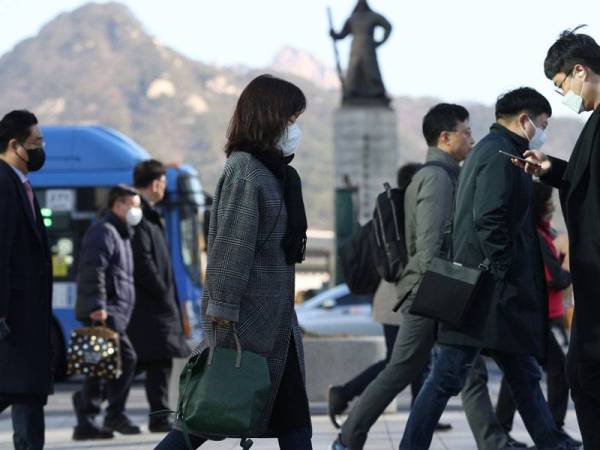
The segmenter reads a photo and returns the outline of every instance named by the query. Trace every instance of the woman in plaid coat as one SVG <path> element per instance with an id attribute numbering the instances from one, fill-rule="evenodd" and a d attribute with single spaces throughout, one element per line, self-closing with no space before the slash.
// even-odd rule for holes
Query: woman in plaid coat
<path id="1" fill-rule="evenodd" d="M 306 107 L 306 99 L 301 90 L 291 83 L 268 75 L 262 75 L 253 80 L 242 92 L 229 127 L 226 146 L 227 162 L 216 188 L 209 231 L 206 283 L 202 305 L 203 324 L 206 338 L 197 349 L 196 353 L 206 350 L 213 338 L 213 326 L 217 327 L 217 345 L 235 348 L 232 329 L 235 324 L 243 348 L 267 357 L 271 379 L 272 389 L 262 428 L 257 437 L 277 437 L 282 450 L 312 450 L 310 416 L 305 386 L 302 339 L 294 308 L 295 265 L 304 259 L 307 226 L 299 175 L 289 164 L 296 153 L 301 134 L 296 121 Z M 187 448 L 181 432 L 173 431 L 159 444 L 158 449 Z M 196 448 L 206 441 L 203 437 L 191 435 L 192 443 Z"/>

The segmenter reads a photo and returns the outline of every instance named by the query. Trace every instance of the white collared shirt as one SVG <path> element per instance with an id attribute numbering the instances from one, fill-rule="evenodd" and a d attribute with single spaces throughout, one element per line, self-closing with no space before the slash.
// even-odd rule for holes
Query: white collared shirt
<path id="1" fill-rule="evenodd" d="M 28 179 L 26 175 L 13 165 L 9 164 L 9 165 L 18 176 L 22 183 L 24 183 L 28 181 Z"/>

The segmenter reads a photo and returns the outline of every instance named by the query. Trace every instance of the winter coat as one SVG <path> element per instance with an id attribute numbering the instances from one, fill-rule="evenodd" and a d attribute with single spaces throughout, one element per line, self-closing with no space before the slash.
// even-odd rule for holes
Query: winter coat
<path id="1" fill-rule="evenodd" d="M 563 317 L 565 312 L 564 307 L 564 290 L 568 288 L 571 284 L 571 274 L 561 266 L 560 255 L 554 244 L 554 235 L 549 222 L 546 221 L 536 227 L 539 235 L 546 280 L 548 291 L 548 299 L 549 319 L 553 319 Z"/>
<path id="2" fill-rule="evenodd" d="M 431 165 L 421 168 L 413 177 L 405 193 L 404 203 L 405 237 L 408 259 L 406 266 L 397 285 L 397 301 L 404 301 L 411 292 L 416 293 L 432 258 L 439 255 L 442 245 L 444 230 L 451 222 L 452 207 L 460 170 L 458 161 L 454 160 L 450 155 L 437 148 L 429 148 L 426 162 L 435 162 L 443 164 L 446 168 Z"/>
<path id="3" fill-rule="evenodd" d="M 382 280 L 379 285 L 373 297 L 373 319 L 381 324 L 398 326 L 400 323 L 401 314 L 393 311 L 394 306 L 397 304 L 396 289 L 395 284 Z"/>
<path id="4" fill-rule="evenodd" d="M 113 213 L 109 212 L 97 222 L 91 225 L 85 234 L 81 244 L 77 278 L 76 318 L 80 321 L 87 324 L 90 320 L 89 316 L 92 312 L 102 309 L 106 310 L 110 318 L 110 324 L 117 331 L 121 333 L 125 332 L 129 323 L 135 301 L 134 272 L 131 238 L 133 230 L 119 219 Z"/>
<path id="5" fill-rule="evenodd" d="M 600 360 L 600 308 L 598 282 L 600 278 L 600 237 L 599 233 L 600 203 L 600 108 L 597 108 L 588 120 L 575 146 L 568 163 L 557 158 L 551 158 L 552 166 L 550 173 L 542 177 L 543 181 L 559 189 L 562 208 L 569 236 L 569 257 L 575 307 L 571 348 L 580 363 Z"/>
<path id="6" fill-rule="evenodd" d="M 304 358 L 301 334 L 294 308 L 295 266 L 286 264 L 282 243 L 287 227 L 287 214 L 283 199 L 282 183 L 256 157 L 244 152 L 234 152 L 228 159 L 217 185 L 211 213 L 205 287 L 202 303 L 202 318 L 206 338 L 193 353 L 204 351 L 212 341 L 213 330 L 209 315 L 235 322 L 243 349 L 263 355 L 267 359 L 272 385 L 271 393 L 264 415 L 263 427 L 256 435 L 269 436 L 276 435 L 287 424 L 280 418 L 297 417 L 300 412 L 310 421 L 304 385 Z M 278 408 L 277 429 L 273 426 L 271 415 L 286 366 L 291 338 L 295 346 L 296 362 L 293 366 L 299 368 L 290 375 L 293 382 L 300 380 L 301 389 L 296 389 L 296 399 L 288 401 L 287 410 Z M 231 327 L 218 327 L 217 332 L 217 345 L 235 348 Z"/>
<path id="7" fill-rule="evenodd" d="M 0 342 L 0 403 L 16 396 L 25 395 L 35 395 L 43 397 L 52 392 L 52 351 L 51 344 L 52 304 L 52 272 L 50 251 L 46 232 L 37 201 L 34 196 L 35 218 L 21 179 L 7 163 L 0 159 L 0 317 L 4 317 L 11 332 Z"/>
<path id="8" fill-rule="evenodd" d="M 480 289 L 470 305 L 464 325 L 459 328 L 442 325 L 438 337 L 439 343 L 470 346 L 518 354 L 523 354 L 543 357 L 547 340 L 548 320 L 546 289 L 539 243 L 531 210 L 532 177 L 512 164 L 511 160 L 497 152 L 501 150 L 519 156 L 528 148 L 528 141 L 496 123 L 489 133 L 474 147 L 461 170 L 454 221 L 453 248 L 455 261 L 469 267 L 476 267 L 487 258 L 491 264 L 490 272 L 484 275 Z"/>
<path id="9" fill-rule="evenodd" d="M 143 219 L 135 228 L 135 232 L 132 242 L 134 261 L 134 274 L 136 294 L 136 302 L 127 332 L 138 356 L 139 363 L 178 357 L 187 357 L 191 352 L 183 333 L 182 316 L 174 284 L 171 260 L 166 240 L 163 220 L 159 212 L 142 198 Z"/>

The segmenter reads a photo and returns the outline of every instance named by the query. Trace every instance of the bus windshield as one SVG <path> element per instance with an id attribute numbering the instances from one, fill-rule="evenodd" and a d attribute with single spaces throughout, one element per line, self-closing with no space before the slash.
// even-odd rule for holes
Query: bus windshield
<path id="1" fill-rule="evenodd" d="M 201 261 L 200 259 L 201 251 L 205 248 L 203 240 L 203 221 L 205 204 L 204 201 L 204 195 L 199 180 L 194 176 L 179 177 L 178 185 L 180 220 L 179 224 L 181 237 L 181 250 L 183 262 L 190 277 L 195 284 L 201 285 Z"/>

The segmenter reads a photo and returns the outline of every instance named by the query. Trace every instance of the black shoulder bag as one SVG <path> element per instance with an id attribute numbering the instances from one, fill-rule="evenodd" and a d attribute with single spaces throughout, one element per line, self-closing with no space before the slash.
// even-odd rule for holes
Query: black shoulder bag
<path id="1" fill-rule="evenodd" d="M 484 260 L 477 268 L 467 267 L 453 260 L 452 247 L 453 219 L 456 205 L 456 189 L 455 191 L 450 219 L 444 228 L 442 245 L 439 257 L 434 257 L 425 273 L 415 298 L 409 310 L 411 314 L 427 317 L 446 324 L 454 328 L 460 328 L 463 324 L 475 296 L 481 283 L 482 275 L 489 270 L 489 259 Z"/>

